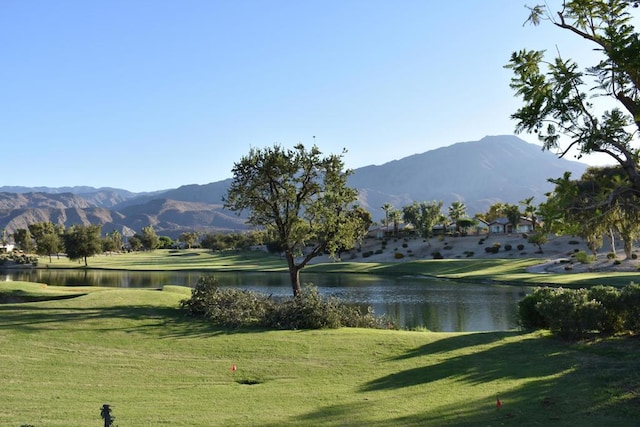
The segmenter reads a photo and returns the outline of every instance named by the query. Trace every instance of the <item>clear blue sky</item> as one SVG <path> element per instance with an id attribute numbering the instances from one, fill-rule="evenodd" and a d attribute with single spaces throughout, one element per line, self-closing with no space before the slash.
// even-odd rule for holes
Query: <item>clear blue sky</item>
<path id="1" fill-rule="evenodd" d="M 138 192 L 173 188 L 188 184 L 204 184 L 230 178 L 232 166 L 254 146 L 316 144 L 324 153 L 338 153 L 346 147 L 345 164 L 350 168 L 378 164 L 458 142 L 478 140 L 487 135 L 513 134 L 515 125 L 509 117 L 520 105 L 509 87 L 510 71 L 503 69 L 513 51 L 526 48 L 557 50 L 574 59 L 592 55 L 587 44 L 548 24 L 537 27 L 523 24 L 527 16 L 524 0 L 457 1 L 369 0 L 106 0 L 1 0 L 0 5 L 0 143 L 2 150 L 2 185 L 118 187 Z M 533 136 L 521 135 L 524 140 L 536 142 Z"/>

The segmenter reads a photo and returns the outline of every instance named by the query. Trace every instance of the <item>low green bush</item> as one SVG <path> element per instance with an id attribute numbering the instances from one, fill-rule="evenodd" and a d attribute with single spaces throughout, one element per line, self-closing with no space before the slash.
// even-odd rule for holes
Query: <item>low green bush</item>
<path id="1" fill-rule="evenodd" d="M 623 316 L 626 329 L 636 332 L 640 332 L 640 285 L 632 283 L 621 290 L 620 300 L 622 308 Z"/>
<path id="2" fill-rule="evenodd" d="M 404 254 L 403 254 L 400 252 L 395 252 L 394 254 L 394 258 L 396 259 L 400 259 L 404 258 Z"/>
<path id="3" fill-rule="evenodd" d="M 579 339 L 596 334 L 612 334 L 624 332 L 640 333 L 640 286 L 632 283 L 620 290 L 610 286 L 595 286 L 589 289 L 537 288 L 530 294 L 524 297 L 518 304 L 518 322 L 524 329 L 548 329 L 553 333 L 565 339 Z"/>
<path id="4" fill-rule="evenodd" d="M 220 288 L 217 279 L 212 276 L 201 277 L 192 291 L 191 297 L 180 302 L 180 306 L 193 316 L 204 318 L 216 325 L 233 328 L 248 327 L 261 327 L 279 329 L 310 329 L 352 327 L 379 328 L 389 323 L 387 319 L 375 317 L 371 308 L 346 304 L 336 298 L 322 296 L 314 286 L 305 286 L 300 295 L 278 301 L 256 292 L 227 288 Z"/>
<path id="5" fill-rule="evenodd" d="M 218 325 L 237 328 L 243 326 L 262 326 L 267 313 L 274 309 L 274 303 L 270 298 L 254 292 L 244 290 L 228 288 L 219 288 L 217 279 L 212 276 L 201 277 L 192 291 L 191 299 L 181 301 L 181 307 L 187 310 L 190 315 L 203 317 Z"/>
<path id="6" fill-rule="evenodd" d="M 584 251 L 580 251 L 575 253 L 575 260 L 583 264 L 588 264 L 592 262 L 593 261 L 593 257 L 589 255 L 585 252 Z"/>

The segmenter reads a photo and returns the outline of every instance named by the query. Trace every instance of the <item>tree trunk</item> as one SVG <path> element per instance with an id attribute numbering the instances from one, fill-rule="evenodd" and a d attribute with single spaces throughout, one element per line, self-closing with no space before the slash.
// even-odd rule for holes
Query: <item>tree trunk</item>
<path id="1" fill-rule="evenodd" d="M 611 229 L 609 229 L 610 246 L 612 254 L 616 254 L 615 242 L 615 238 L 614 231 Z"/>
<path id="2" fill-rule="evenodd" d="M 296 264 L 292 253 L 286 251 L 286 256 L 289 272 L 290 280 L 292 288 L 293 296 L 296 297 L 301 294 L 300 276 L 299 274 L 300 270 Z"/>
<path id="3" fill-rule="evenodd" d="M 632 240 L 630 239 L 625 239 L 624 242 L 624 250 L 626 257 L 628 260 L 632 259 Z"/>

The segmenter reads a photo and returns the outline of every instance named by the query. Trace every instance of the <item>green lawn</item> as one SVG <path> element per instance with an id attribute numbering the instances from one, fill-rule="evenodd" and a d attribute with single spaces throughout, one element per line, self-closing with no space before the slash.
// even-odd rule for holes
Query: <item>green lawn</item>
<path id="1" fill-rule="evenodd" d="M 341 426 L 508 425 L 636 425 L 640 414 L 640 341 L 636 338 L 619 338 L 587 343 L 567 344 L 543 333 L 507 332 L 483 333 L 439 333 L 351 329 L 303 331 L 222 330 L 185 317 L 177 308 L 179 300 L 190 294 L 188 289 L 168 286 L 164 291 L 123 289 L 73 288 L 81 297 L 51 301 L 0 305 L 0 426 L 102 426 L 98 411 L 104 402 L 112 405 L 117 426 L 205 426 L 228 425 L 252 426 L 313 425 Z M 0 287 L 10 293 L 64 295 L 69 289 L 27 284 L 1 282 Z M 502 410 L 495 409 L 498 395 L 503 403 Z"/>
<path id="2" fill-rule="evenodd" d="M 62 288 L 32 283 L 0 282 L 0 301 L 37 301 L 0 305 L 0 426 L 79 426 L 102 425 L 98 413 L 103 403 L 112 404 L 117 426 L 238 426 L 326 425 L 330 426 L 519 425 L 636 425 L 640 415 L 640 340 L 632 336 L 580 343 L 565 343 L 543 332 L 443 333 L 352 329 L 301 331 L 222 330 L 187 317 L 178 309 L 179 301 L 189 296 L 189 289 L 167 285 L 163 291 L 89 287 Z M 304 271 L 433 276 L 471 280 L 534 284 L 552 283 L 573 286 L 597 283 L 625 285 L 639 279 L 637 274 L 528 274 L 524 269 L 540 260 L 474 260 L 470 259 L 389 263 L 330 263 L 310 266 Z M 283 259 L 256 252 L 219 254 L 196 251 L 166 251 L 90 257 L 89 268 L 140 270 L 259 271 L 287 271 Z M 84 268 L 80 263 L 42 257 L 39 268 Z M 504 405 L 499 411 L 495 406 L 498 396 Z"/>
<path id="3" fill-rule="evenodd" d="M 634 282 L 640 283 L 640 272 L 610 273 L 604 272 L 588 273 L 536 274 L 526 272 L 526 268 L 540 263 L 541 259 L 497 259 L 464 259 L 422 260 L 406 262 L 377 263 L 373 262 L 332 262 L 307 266 L 304 272 L 331 273 L 362 273 L 366 274 L 432 276 L 453 279 L 481 281 L 492 281 L 532 285 L 543 284 L 570 286 L 584 286 L 598 284 L 607 284 L 621 286 Z M 150 271 L 155 270 L 243 271 L 280 272 L 287 271 L 286 262 L 282 258 L 257 251 L 247 252 L 212 253 L 205 250 L 155 250 L 157 251 L 95 256 L 88 259 L 89 268 L 102 269 L 118 269 Z M 39 257 L 39 268 L 84 268 L 84 264 L 70 261 L 64 257 L 57 258 Z"/>

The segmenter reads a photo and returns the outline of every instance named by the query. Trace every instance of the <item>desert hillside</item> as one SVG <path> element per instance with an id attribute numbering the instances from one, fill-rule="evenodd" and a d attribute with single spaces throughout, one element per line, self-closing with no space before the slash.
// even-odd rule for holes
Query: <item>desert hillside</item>
<path id="1" fill-rule="evenodd" d="M 576 237 L 550 235 L 547 243 L 542 246 L 542 253 L 537 246 L 530 244 L 522 234 L 506 234 L 474 235 L 462 237 L 435 237 L 428 240 L 418 237 L 390 237 L 385 240 L 370 237 L 365 240 L 360 248 L 341 255 L 341 261 L 372 262 L 401 262 L 434 259 L 433 253 L 439 252 L 443 259 L 461 259 L 470 258 L 479 259 L 502 258 L 508 259 L 523 258 L 540 258 L 540 265 L 530 270 L 538 272 L 559 272 L 606 271 L 638 271 L 640 264 L 638 259 L 626 259 L 620 243 L 616 246 L 616 259 L 610 259 L 606 256 L 610 251 L 610 243 L 605 240 L 605 244 L 599 251 L 597 260 L 588 264 L 582 264 L 575 261 L 574 254 L 579 251 L 590 253 L 584 240 Z M 324 256 L 314 259 L 313 263 L 337 261 Z M 492 248 L 499 245 L 499 252 L 490 252 L 485 248 Z"/>

